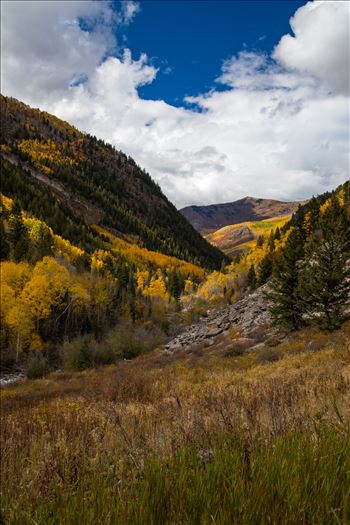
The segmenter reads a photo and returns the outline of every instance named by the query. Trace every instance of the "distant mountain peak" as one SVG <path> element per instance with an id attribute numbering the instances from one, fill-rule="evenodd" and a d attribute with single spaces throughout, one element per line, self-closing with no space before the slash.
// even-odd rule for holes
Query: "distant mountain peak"
<path id="1" fill-rule="evenodd" d="M 256 198 L 248 195 L 236 201 L 202 206 L 188 206 L 180 210 L 180 211 L 195 228 L 202 233 L 206 233 L 214 231 L 225 226 L 248 221 L 257 221 L 285 215 L 291 215 L 297 210 L 298 206 L 303 204 L 307 201 L 295 201 L 287 202 L 271 199 Z"/>

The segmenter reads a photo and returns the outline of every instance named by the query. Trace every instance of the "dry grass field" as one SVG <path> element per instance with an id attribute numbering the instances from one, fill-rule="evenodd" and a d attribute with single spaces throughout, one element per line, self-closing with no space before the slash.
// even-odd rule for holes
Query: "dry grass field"
<path id="1" fill-rule="evenodd" d="M 294 335 L 282 343 L 249 353 L 243 353 L 232 346 L 232 352 L 221 353 L 212 348 L 166 355 L 159 350 L 113 366 L 81 372 L 56 372 L 44 379 L 20 382 L 1 390 L 1 519 L 5 524 L 155 524 L 350 524 L 350 322 L 341 331 L 327 335 L 309 328 Z"/>

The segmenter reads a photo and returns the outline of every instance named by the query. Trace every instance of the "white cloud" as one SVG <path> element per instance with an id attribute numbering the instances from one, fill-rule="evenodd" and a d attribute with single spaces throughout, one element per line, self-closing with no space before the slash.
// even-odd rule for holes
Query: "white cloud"
<path id="1" fill-rule="evenodd" d="M 139 3 L 132 0 L 126 0 L 122 1 L 122 16 L 124 20 L 124 23 L 130 23 L 133 19 L 136 14 L 140 11 L 140 7 Z"/>
<path id="2" fill-rule="evenodd" d="M 346 1 L 320 1 L 310 2 L 298 9 L 290 21 L 294 36 L 285 34 L 275 49 L 274 57 L 287 67 L 294 68 L 299 71 L 309 73 L 326 82 L 336 91 L 349 94 L 349 83 L 350 79 L 349 66 L 349 57 L 350 43 L 349 39 L 350 27 L 350 3 Z"/>
<path id="3" fill-rule="evenodd" d="M 40 100 L 53 102 L 64 96 L 69 86 L 91 76 L 105 56 L 117 52 L 114 30 L 116 26 L 129 24 L 139 9 L 139 3 L 132 1 L 122 1 L 120 11 L 113 10 L 108 1 L 96 1 L 74 0 L 65 1 L 35 0 L 3 0 L 1 4 L 1 46 L 2 50 L 1 79 L 2 91 L 29 100 L 35 97 Z"/>
<path id="4" fill-rule="evenodd" d="M 123 24 L 123 19 L 131 20 L 137 10 L 131 2 L 118 13 L 112 12 L 108 4 L 101 2 L 41 2 L 35 16 L 30 10 L 35 29 L 27 25 L 25 6 L 33 3 L 25 2 L 24 11 L 7 6 L 4 13 L 8 29 L 5 33 L 3 55 L 4 92 L 55 114 L 73 123 L 79 128 L 111 142 L 130 155 L 155 178 L 172 201 L 179 206 L 190 204 L 230 201 L 248 195 L 286 199 L 301 199 L 332 188 L 348 178 L 348 102 L 341 82 L 336 90 L 336 72 L 316 78 L 311 68 L 293 58 L 293 64 L 286 64 L 288 57 L 283 37 L 275 52 L 276 60 L 264 55 L 245 51 L 225 62 L 218 81 L 228 88 L 186 99 L 195 106 L 174 107 L 161 100 L 143 100 L 138 93 L 138 86 L 155 81 L 158 69 L 149 64 L 145 54 L 135 61 L 127 49 L 122 56 L 103 59 L 115 46 L 111 22 Z M 306 4 L 301 26 L 299 12 L 293 17 L 296 39 L 311 32 L 307 25 L 319 24 L 323 17 L 311 17 L 317 9 Z M 346 58 L 338 38 L 339 27 L 330 24 L 334 29 L 333 41 L 329 32 L 327 40 L 335 55 L 344 57 L 340 68 L 347 69 Z M 321 9 L 328 9 L 328 19 L 335 15 L 337 2 L 328 2 Z M 85 31 L 76 21 L 79 16 L 89 21 L 93 30 Z M 313 39 L 322 39 L 322 33 L 312 28 Z M 82 77 L 86 80 L 72 84 L 72 79 Z M 327 82 L 332 83 L 333 91 L 330 95 Z M 47 43 L 47 34 L 51 34 L 53 40 Z M 20 40 L 15 42 L 20 28 Z"/>

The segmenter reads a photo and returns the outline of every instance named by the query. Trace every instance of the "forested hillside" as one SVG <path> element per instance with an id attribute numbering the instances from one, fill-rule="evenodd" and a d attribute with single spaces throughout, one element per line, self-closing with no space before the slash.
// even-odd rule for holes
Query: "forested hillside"
<path id="1" fill-rule="evenodd" d="M 133 356 L 161 342 L 176 326 L 171 328 L 169 320 L 178 310 L 181 295 L 190 293 L 205 277 L 206 273 L 204 269 L 186 261 L 144 248 L 120 239 L 101 227 L 87 228 L 85 224 L 76 220 L 60 202 L 56 200 L 54 210 L 48 210 L 49 224 L 35 217 L 22 209 L 18 201 L 0 194 L 1 202 L 1 323 L 2 327 L 0 345 L 2 370 L 25 365 L 32 360 L 38 366 L 56 365 L 65 362 L 68 367 L 77 368 L 112 362 L 121 357 Z M 45 215 L 48 203 L 44 199 L 48 190 L 30 182 L 21 202 L 30 202 L 34 195 L 38 208 L 38 215 Z M 117 328 L 118 335 L 102 350 L 93 346 L 92 340 L 108 338 L 108 332 Z M 81 240 L 78 247 L 57 232 Z M 61 345 L 75 339 L 77 343 L 67 350 Z M 9 173 L 15 176 L 18 168 L 8 165 Z M 116 343 L 116 337 L 120 340 L 120 344 Z M 88 343 L 89 352 L 85 351 Z"/>
<path id="2" fill-rule="evenodd" d="M 284 328 L 296 329 L 311 322 L 319 324 L 323 329 L 332 330 L 338 327 L 350 313 L 350 182 L 348 181 L 335 190 L 313 198 L 299 209 L 285 224 L 271 224 L 272 229 L 260 228 L 260 235 L 250 244 L 246 242 L 245 251 L 236 255 L 232 263 L 221 272 L 212 272 L 190 298 L 183 298 L 193 303 L 196 297 L 214 303 L 236 300 L 247 290 L 252 290 L 267 283 L 271 289 L 270 298 L 273 303 L 273 315 L 276 322 Z"/>
<path id="3" fill-rule="evenodd" d="M 103 141 L 82 133 L 70 125 L 49 114 L 30 107 L 14 99 L 1 96 L 1 155 L 5 160 L 2 171 L 2 192 L 9 197 L 16 199 L 24 210 L 47 222 L 56 231 L 89 252 L 101 244 L 97 236 L 88 225 L 92 223 L 102 225 L 118 236 L 137 242 L 141 246 L 212 268 L 219 267 L 225 256 L 218 250 L 205 241 L 167 199 L 157 184 L 132 159 Z M 69 220 L 62 220 L 62 211 Z"/>
<path id="4" fill-rule="evenodd" d="M 280 228 L 292 217 L 289 215 L 280 217 L 267 219 L 259 221 L 249 221 L 226 226 L 209 234 L 205 235 L 205 238 L 215 246 L 216 246 L 227 255 L 232 258 L 239 254 L 241 254 L 255 247 L 256 243 L 260 243 L 264 235 L 268 234 L 273 229 Z"/>

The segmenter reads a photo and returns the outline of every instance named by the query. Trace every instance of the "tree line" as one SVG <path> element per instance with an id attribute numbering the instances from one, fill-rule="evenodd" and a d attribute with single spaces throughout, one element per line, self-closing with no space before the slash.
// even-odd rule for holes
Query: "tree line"
<path id="1" fill-rule="evenodd" d="M 282 229 L 272 232 L 268 241 L 269 249 L 257 267 L 251 265 L 248 272 L 248 285 L 253 289 L 269 281 L 268 297 L 272 302 L 272 313 L 276 323 L 294 330 L 314 320 L 322 329 L 333 330 L 341 326 L 350 305 L 350 185 L 347 181 L 337 191 L 313 198 L 310 202 L 302 207 Z M 283 247 L 275 251 L 275 241 L 280 240 L 282 235 Z"/>

